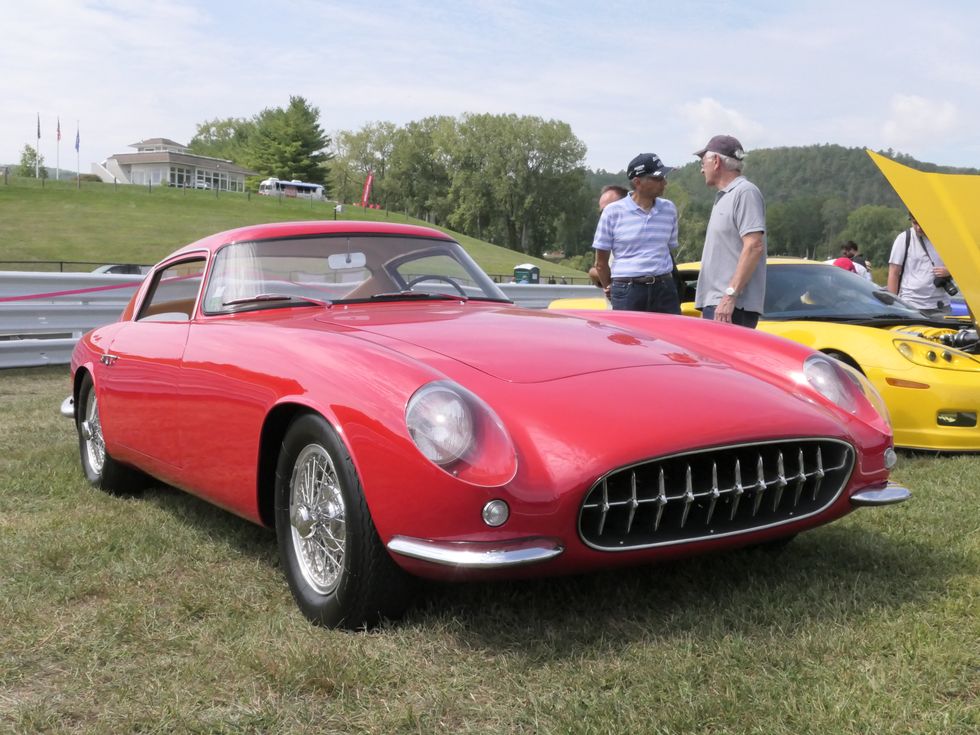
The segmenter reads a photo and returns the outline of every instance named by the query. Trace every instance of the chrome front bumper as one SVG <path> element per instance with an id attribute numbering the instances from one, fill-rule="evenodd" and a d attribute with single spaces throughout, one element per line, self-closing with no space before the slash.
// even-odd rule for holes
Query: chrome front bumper
<path id="1" fill-rule="evenodd" d="M 874 489 L 861 491 L 851 496 L 850 500 L 853 505 L 860 507 L 867 507 L 889 505 L 903 502 L 911 498 L 911 492 L 905 487 L 889 481 L 884 488 Z"/>
<path id="2" fill-rule="evenodd" d="M 565 550 L 559 539 L 547 538 L 520 539 L 496 542 L 441 542 L 395 535 L 387 545 L 389 551 L 405 556 L 441 565 L 470 569 L 489 569 L 506 568 L 546 561 L 558 556 Z"/>

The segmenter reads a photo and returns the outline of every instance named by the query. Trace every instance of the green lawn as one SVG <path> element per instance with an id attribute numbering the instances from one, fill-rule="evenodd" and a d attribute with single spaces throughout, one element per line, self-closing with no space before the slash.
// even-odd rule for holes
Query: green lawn
<path id="1" fill-rule="evenodd" d="M 153 188 L 84 182 L 79 190 L 71 181 L 46 181 L 43 187 L 35 180 L 11 177 L 5 186 L 0 177 L 0 261 L 52 261 L 154 263 L 182 245 L 222 230 L 263 222 L 334 218 L 334 203 L 284 199 L 187 189 Z M 514 266 L 527 262 L 537 264 L 545 275 L 587 278 L 584 273 L 452 232 L 488 274 L 512 274 Z M 346 206 L 339 218 L 377 220 L 402 223 L 427 224 L 397 213 Z M 0 271 L 15 267 L 0 263 Z"/>
<path id="2" fill-rule="evenodd" d="M 578 578 L 511 583 L 430 586 L 405 620 L 368 634 L 314 629 L 296 610 L 278 566 L 274 535 L 172 489 L 156 486 L 137 498 L 110 497 L 89 487 L 81 476 L 72 425 L 56 411 L 69 386 L 65 367 L 0 372 L 0 733 L 633 733 L 764 734 L 909 733 L 980 733 L 980 457 L 902 456 L 895 476 L 915 491 L 905 505 L 861 512 L 801 536 L 782 553 L 748 551 Z"/>

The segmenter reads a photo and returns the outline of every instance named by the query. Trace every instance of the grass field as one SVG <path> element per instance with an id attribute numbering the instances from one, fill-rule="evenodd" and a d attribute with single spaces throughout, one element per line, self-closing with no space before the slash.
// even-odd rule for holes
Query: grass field
<path id="1" fill-rule="evenodd" d="M 0 733 L 644 733 L 757 734 L 904 733 L 967 734 L 980 730 L 980 457 L 902 457 L 895 476 L 914 490 L 913 500 L 901 506 L 857 512 L 839 522 L 803 535 L 781 553 L 746 551 L 609 574 L 535 582 L 430 586 L 405 620 L 371 633 L 353 634 L 312 628 L 296 610 L 277 564 L 274 535 L 172 489 L 156 487 L 135 498 L 110 497 L 87 486 L 80 472 L 72 425 L 56 411 L 69 386 L 66 368 L 0 372 Z"/>
<path id="2" fill-rule="evenodd" d="M 153 264 L 181 246 L 210 234 L 245 225 L 266 222 L 334 218 L 334 203 L 163 187 L 127 186 L 84 182 L 79 190 L 69 181 L 47 181 L 43 187 L 35 180 L 11 177 L 5 186 L 0 178 L 0 261 L 38 261 L 42 260 L 108 263 L 112 262 Z M 543 275 L 587 278 L 585 273 L 451 232 L 488 274 L 512 274 L 514 266 L 528 261 L 539 266 Z M 338 218 L 377 220 L 400 223 L 427 224 L 396 213 L 346 206 Z M 0 264 L 0 270 L 10 270 L 14 267 Z"/>

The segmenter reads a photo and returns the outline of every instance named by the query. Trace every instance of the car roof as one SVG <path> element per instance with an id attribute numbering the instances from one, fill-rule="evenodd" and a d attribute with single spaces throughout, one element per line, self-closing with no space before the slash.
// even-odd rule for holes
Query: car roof
<path id="1" fill-rule="evenodd" d="M 236 242 L 304 237 L 319 235 L 369 235 L 415 237 L 453 241 L 453 238 L 441 231 L 421 226 L 370 221 L 330 220 L 310 220 L 306 221 L 268 223 L 251 225 L 214 234 L 187 245 L 174 252 L 171 257 L 187 252 L 198 252 L 205 250 L 212 252 L 226 244 Z"/>

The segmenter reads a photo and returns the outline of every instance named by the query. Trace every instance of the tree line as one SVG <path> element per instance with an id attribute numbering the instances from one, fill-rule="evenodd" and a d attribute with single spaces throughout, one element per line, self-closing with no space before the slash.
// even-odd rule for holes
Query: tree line
<path id="1" fill-rule="evenodd" d="M 585 164 L 586 147 L 566 122 L 512 114 L 465 114 L 458 116 L 431 116 L 399 126 L 382 120 L 337 133 L 334 140 L 323 131 L 319 109 L 300 96 L 291 96 L 286 108 L 267 108 L 250 118 L 214 119 L 199 124 L 189 147 L 194 153 L 231 160 L 269 176 L 320 183 L 339 202 L 358 202 L 368 174 L 373 176 L 372 201 L 393 210 L 534 256 L 555 252 L 563 254 L 568 265 L 586 270 L 592 259 L 591 241 L 598 218 L 597 197 L 604 184 L 628 185 L 624 171 L 589 170 Z M 769 253 L 824 259 L 838 254 L 840 242 L 852 239 L 875 265 L 884 264 L 896 235 L 907 226 L 907 212 L 863 149 L 829 145 L 750 150 L 744 173 L 760 187 L 766 199 Z M 680 217 L 680 260 L 699 259 L 715 192 L 704 185 L 697 161 L 693 159 L 670 174 L 666 196 L 676 203 Z M 920 170 L 977 174 L 975 169 L 957 169 L 920 162 L 890 149 L 881 153 Z M 20 173 L 33 176 L 34 159 L 25 148 Z M 624 151 L 624 163 L 639 151 Z"/>

